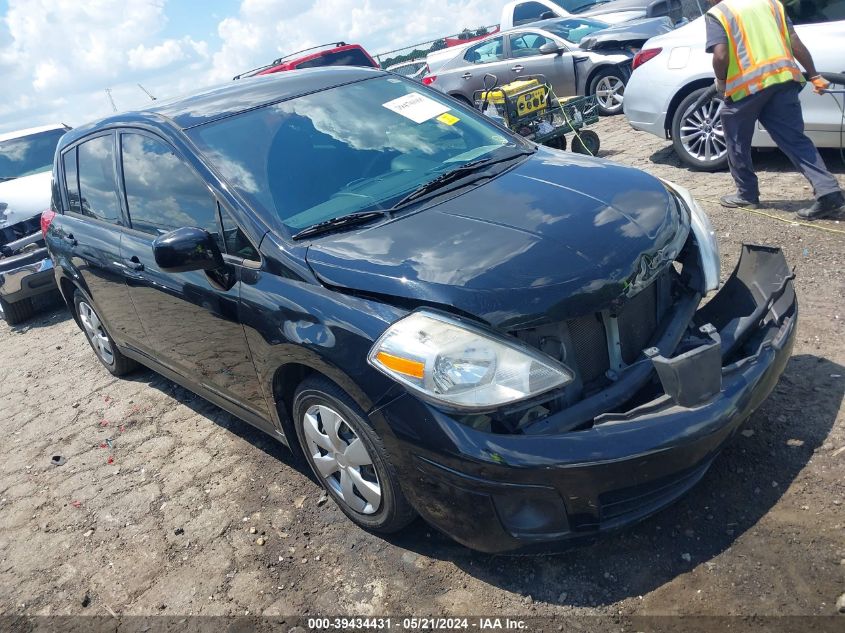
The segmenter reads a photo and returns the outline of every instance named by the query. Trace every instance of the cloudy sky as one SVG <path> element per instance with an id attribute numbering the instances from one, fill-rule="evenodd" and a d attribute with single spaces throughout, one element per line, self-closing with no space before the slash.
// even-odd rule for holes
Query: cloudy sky
<path id="1" fill-rule="evenodd" d="M 337 40 L 360 43 L 373 54 L 453 33 L 462 28 L 497 23 L 504 0 L 0 0 L 0 132 L 56 122 L 76 125 L 112 112 L 105 89 L 109 87 L 119 110 L 139 108 L 149 101 L 138 86 L 138 82 L 158 98 L 176 96 L 208 85 L 228 81 L 239 72 L 272 61 L 275 57 L 309 46 Z"/>

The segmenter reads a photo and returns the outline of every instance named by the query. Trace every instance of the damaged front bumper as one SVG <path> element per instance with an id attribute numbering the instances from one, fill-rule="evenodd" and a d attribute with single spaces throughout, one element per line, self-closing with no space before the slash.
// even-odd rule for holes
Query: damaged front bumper
<path id="1" fill-rule="evenodd" d="M 568 432 L 553 432 L 568 427 L 569 408 L 552 415 L 542 423 L 546 432 L 514 435 L 488 433 L 471 428 L 407 394 L 372 413 L 375 423 L 386 422 L 393 431 L 392 450 L 407 498 L 428 521 L 468 547 L 489 552 L 518 551 L 591 536 L 638 521 L 677 499 L 700 479 L 725 443 L 771 392 L 788 362 L 796 332 L 797 306 L 792 274 L 780 249 L 745 244 L 737 269 L 716 296 L 696 313 L 691 328 L 698 330 L 702 343 L 675 355 L 673 350 L 649 349 L 651 385 L 657 375 L 662 385 L 658 396 L 627 411 L 606 410 L 595 417 L 590 428 Z M 425 435 L 414 431 L 425 427 Z"/>

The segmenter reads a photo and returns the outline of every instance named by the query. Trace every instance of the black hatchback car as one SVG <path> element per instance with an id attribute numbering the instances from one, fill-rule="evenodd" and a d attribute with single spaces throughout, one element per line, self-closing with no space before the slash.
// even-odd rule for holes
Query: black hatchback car
<path id="1" fill-rule="evenodd" d="M 46 239 L 63 296 L 103 365 L 116 376 L 145 364 L 300 451 L 336 503 L 356 524 L 381 533 L 399 530 L 418 514 L 462 543 L 488 553 L 541 548 L 629 524 L 668 504 L 696 483 L 727 440 L 773 388 L 788 360 L 796 329 L 797 308 L 791 273 L 779 249 L 745 245 L 737 268 L 718 292 L 720 275 L 718 247 L 706 216 L 685 190 L 630 167 L 535 146 L 462 105 L 415 82 L 376 70 L 331 67 L 245 80 L 145 111 L 114 116 L 65 134 L 56 154 L 53 209 L 44 216 Z"/>

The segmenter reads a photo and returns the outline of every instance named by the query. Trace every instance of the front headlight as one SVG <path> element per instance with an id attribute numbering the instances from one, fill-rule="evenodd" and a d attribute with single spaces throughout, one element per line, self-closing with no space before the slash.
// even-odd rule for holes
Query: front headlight
<path id="1" fill-rule="evenodd" d="M 569 383 L 575 378 L 570 370 L 537 351 L 483 329 L 433 312 L 417 311 L 394 323 L 375 343 L 368 356 L 368 362 L 378 370 L 428 399 L 457 409 L 470 410 L 489 409 L 523 400 Z"/>
<path id="2" fill-rule="evenodd" d="M 663 182 L 678 194 L 682 199 L 690 211 L 690 224 L 698 246 L 700 262 L 704 279 L 705 293 L 718 290 L 720 283 L 720 275 L 721 269 L 719 244 L 709 219 L 706 213 L 692 196 L 688 190 L 669 181 Z"/>

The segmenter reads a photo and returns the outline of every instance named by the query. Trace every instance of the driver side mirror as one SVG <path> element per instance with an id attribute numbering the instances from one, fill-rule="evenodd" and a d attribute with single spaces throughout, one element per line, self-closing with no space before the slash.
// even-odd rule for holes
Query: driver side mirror
<path id="1" fill-rule="evenodd" d="M 540 54 L 546 55 L 549 54 L 560 54 L 564 50 L 554 42 L 548 42 L 542 45 L 539 49 Z"/>
<path id="2" fill-rule="evenodd" d="M 169 232 L 156 238 L 152 244 L 152 248 L 156 264 L 162 270 L 168 272 L 186 272 L 198 270 L 213 271 L 223 268 L 224 262 L 220 248 L 215 239 L 208 231 L 193 227 L 184 227 Z"/>

